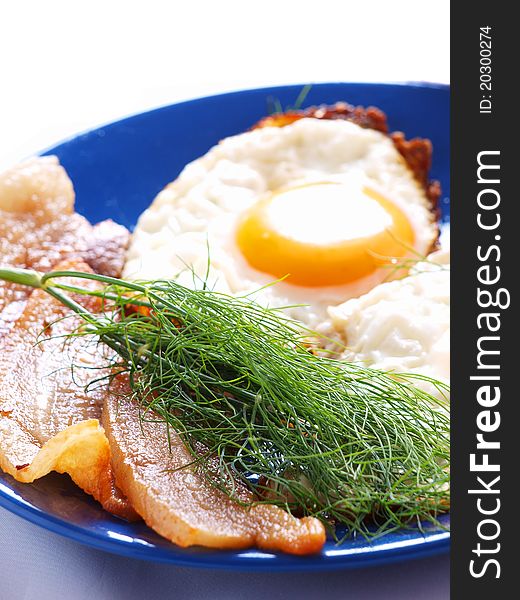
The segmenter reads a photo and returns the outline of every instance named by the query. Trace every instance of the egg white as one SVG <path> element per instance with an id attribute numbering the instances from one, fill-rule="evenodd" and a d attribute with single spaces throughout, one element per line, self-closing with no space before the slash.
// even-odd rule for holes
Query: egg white
<path id="1" fill-rule="evenodd" d="M 341 339 L 346 347 L 337 358 L 386 371 L 413 373 L 427 376 L 449 385 L 450 375 L 450 284 L 449 251 L 443 250 L 429 255 L 426 261 L 418 263 L 407 277 L 378 285 L 366 294 L 337 306 L 328 308 L 330 321 L 320 325 L 321 332 L 334 339 Z M 437 397 L 445 395 L 428 382 L 415 379 L 414 384 Z"/>
<path id="2" fill-rule="evenodd" d="M 361 181 L 395 203 L 406 215 L 414 230 L 416 252 L 425 255 L 437 236 L 437 227 L 424 192 L 389 138 L 380 132 L 362 128 L 350 122 L 303 119 L 285 127 L 258 129 L 225 139 L 202 157 L 187 165 L 178 178 L 164 189 L 139 219 L 128 254 L 123 277 L 137 279 L 176 278 L 185 285 L 197 287 L 205 281 L 214 289 L 235 295 L 255 293 L 257 300 L 269 306 L 303 305 L 288 310 L 291 316 L 314 328 L 326 319 L 328 307 L 367 292 L 387 276 L 388 271 L 382 270 L 348 285 L 333 287 L 310 288 L 282 282 L 264 288 L 273 281 L 273 277 L 252 268 L 243 257 L 235 242 L 235 231 L 239 215 L 267 193 L 304 183 L 328 181 L 351 184 Z"/>

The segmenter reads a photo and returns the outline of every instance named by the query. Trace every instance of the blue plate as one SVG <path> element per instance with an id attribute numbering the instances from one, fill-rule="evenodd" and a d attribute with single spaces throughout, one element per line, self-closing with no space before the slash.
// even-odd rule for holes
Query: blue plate
<path id="1" fill-rule="evenodd" d="M 77 136 L 48 150 L 44 154 L 56 154 L 72 179 L 77 193 L 77 210 L 93 222 L 110 217 L 130 227 L 163 186 L 176 177 L 186 163 L 203 154 L 220 139 L 244 131 L 267 113 L 269 99 L 278 99 L 284 107 L 294 102 L 303 86 L 285 86 L 231 93 L 181 103 L 134 116 Z M 427 556 L 449 549 L 449 532 L 430 527 L 423 533 L 413 529 L 394 532 L 369 543 L 363 539 L 350 540 L 340 545 L 328 540 L 322 553 L 312 557 L 296 557 L 253 550 L 238 551 L 218 551 L 199 548 L 181 549 L 166 541 L 141 523 L 130 524 L 108 514 L 94 501 L 75 487 L 67 477 L 52 474 L 30 485 L 17 483 L 10 476 L 0 473 L 0 505 L 25 518 L 50 530 L 97 548 L 132 557 L 181 565 L 233 569 L 270 570 L 305 570 L 355 567 Z M 304 105 L 328 103 L 344 100 L 354 104 L 378 106 L 387 113 L 391 130 L 402 130 L 408 137 L 419 136 L 431 139 L 435 149 L 431 176 L 440 180 L 445 194 L 449 191 L 449 87 L 423 84 L 404 85 L 334 83 L 313 85 Z M 449 221 L 449 200 L 445 197 L 442 202 L 443 220 Z M 449 515 L 442 518 L 443 526 L 449 527 Z"/>

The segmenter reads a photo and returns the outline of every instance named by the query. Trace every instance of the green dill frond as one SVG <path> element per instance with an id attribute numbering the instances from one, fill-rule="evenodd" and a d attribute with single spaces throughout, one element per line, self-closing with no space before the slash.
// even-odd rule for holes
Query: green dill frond
<path id="1" fill-rule="evenodd" d="M 267 111 L 268 115 L 283 114 L 284 112 L 297 111 L 301 109 L 309 93 L 312 88 L 312 84 L 307 84 L 303 86 L 293 104 L 289 104 L 284 108 L 281 103 L 279 99 L 269 96 L 267 100 L 268 107 Z"/>
<path id="2" fill-rule="evenodd" d="M 303 86 L 302 90 L 299 93 L 293 105 L 288 106 L 286 110 L 289 111 L 295 111 L 300 110 L 312 87 L 311 83 Z"/>
<path id="3" fill-rule="evenodd" d="M 146 414 L 154 413 L 180 434 L 206 480 L 236 499 L 233 482 L 242 481 L 255 493 L 255 501 L 278 504 L 297 514 L 315 515 L 327 522 L 345 523 L 350 534 L 374 535 L 424 521 L 437 522 L 437 515 L 449 509 L 449 422 L 447 400 L 437 399 L 413 385 L 414 376 L 387 373 L 311 353 L 308 344 L 309 332 L 302 332 L 299 324 L 283 316 L 278 310 L 263 307 L 247 297 L 236 298 L 205 289 L 191 290 L 174 281 L 126 282 L 99 275 L 73 272 L 56 272 L 40 276 L 39 285 L 87 321 L 82 333 L 95 334 L 119 355 L 123 370 L 128 372 L 132 391 Z M 68 291 L 102 296 L 111 310 L 102 315 L 92 315 L 68 296 Z M 63 277 L 94 279 L 107 285 L 103 291 L 89 291 L 62 281 Z M 447 386 L 420 375 L 415 379 L 430 382 L 447 395 Z"/>

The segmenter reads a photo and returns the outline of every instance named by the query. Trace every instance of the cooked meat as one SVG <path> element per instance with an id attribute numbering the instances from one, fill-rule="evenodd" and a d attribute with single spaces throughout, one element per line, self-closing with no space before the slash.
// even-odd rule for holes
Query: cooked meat
<path id="1" fill-rule="evenodd" d="M 68 473 L 79 486 L 98 500 L 109 511 L 129 519 L 136 516 L 128 502 L 114 485 L 110 464 L 110 451 L 106 437 L 99 423 L 105 391 L 103 386 L 94 384 L 97 379 L 107 374 L 107 370 L 101 368 L 108 360 L 101 345 L 91 337 L 85 336 L 68 340 L 66 336 L 80 325 L 81 320 L 42 290 L 35 290 L 29 298 L 21 315 L 15 322 L 9 334 L 0 341 L 0 467 L 19 481 L 31 482 L 53 470 Z M 99 299 L 86 296 L 75 298 L 91 311 L 99 311 L 101 304 Z M 59 269 L 89 271 L 88 265 L 76 262 L 65 262 L 58 265 Z"/>
<path id="2" fill-rule="evenodd" d="M 193 458 L 177 434 L 152 412 L 142 414 L 138 403 L 131 399 L 127 382 L 121 375 L 112 385 L 112 394 L 107 395 L 103 412 L 103 424 L 108 437 L 112 454 L 112 464 L 118 485 L 147 524 L 161 535 L 182 547 L 196 545 L 220 548 L 242 548 L 255 545 L 270 552 L 280 550 L 295 554 L 306 554 L 320 551 L 325 541 L 324 525 L 315 518 L 298 519 L 278 507 L 266 504 L 249 507 L 240 505 L 208 483 L 207 479 L 192 466 Z M 247 501 L 252 498 L 246 489 L 238 488 L 242 500 Z"/>
<path id="3" fill-rule="evenodd" d="M 0 175 L 0 264 L 9 266 L 47 271 L 59 262 L 71 258 L 81 258 L 97 272 L 113 276 L 119 276 L 123 265 L 125 250 L 129 240 L 129 233 L 125 228 L 110 221 L 105 221 L 94 227 L 84 218 L 74 212 L 74 193 L 71 181 L 55 157 L 42 157 L 32 159 L 18 165 Z M 6 333 L 22 310 L 29 293 L 28 289 L 22 286 L 0 282 L 0 338 Z"/>
<path id="4" fill-rule="evenodd" d="M 108 511 L 129 518 L 136 518 L 136 514 L 114 484 L 111 471 L 109 446 L 99 422 L 103 399 L 102 389 L 85 391 L 85 385 L 102 374 L 97 368 L 103 358 L 99 347 L 83 348 L 83 339 L 68 345 L 60 337 L 78 325 L 78 320 L 67 319 L 58 321 L 69 312 L 41 291 L 33 292 L 23 286 L 0 282 L 0 467 L 19 481 L 30 482 L 52 470 L 69 473 L 77 484 L 100 501 Z M 116 276 L 120 275 L 129 234 L 126 229 L 108 220 L 94 227 L 74 211 L 74 193 L 71 181 L 54 156 L 29 160 L 0 175 L 0 265 L 48 271 L 54 267 L 89 269 L 88 265 L 77 261 L 82 258 L 98 272 Z M 51 339 L 37 343 L 40 335 Z"/>
<path id="5" fill-rule="evenodd" d="M 411 140 L 407 140 L 402 132 L 389 133 L 386 114 L 378 108 L 372 107 L 365 108 L 360 106 L 355 107 L 345 102 L 339 102 L 330 106 L 311 107 L 304 110 L 290 111 L 283 113 L 276 113 L 262 119 L 252 127 L 252 129 L 266 127 L 282 127 L 290 124 L 302 118 L 313 118 L 329 120 L 349 120 L 362 127 L 379 131 L 390 136 L 396 148 L 406 162 L 418 181 L 424 188 L 427 196 L 431 203 L 432 210 L 438 213 L 438 204 L 441 193 L 439 181 L 429 181 L 428 177 L 431 166 L 432 148 L 431 142 L 427 139 L 415 138 Z"/>
<path id="6" fill-rule="evenodd" d="M 120 277 L 122 272 L 125 260 L 125 251 L 129 243 L 130 236 L 128 230 L 124 227 L 110 220 L 105 220 L 93 226 L 91 232 L 86 239 L 86 249 L 81 251 L 80 255 L 83 259 L 95 272 L 113 277 Z"/>

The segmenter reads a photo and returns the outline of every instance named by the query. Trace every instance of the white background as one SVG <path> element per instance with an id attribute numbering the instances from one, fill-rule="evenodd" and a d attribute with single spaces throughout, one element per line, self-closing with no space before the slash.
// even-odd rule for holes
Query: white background
<path id="1" fill-rule="evenodd" d="M 248 0 L 120 1 L 25 0 L 0 3 L 0 167 L 6 166 L 67 136 L 127 114 L 197 96 L 242 88 L 279 84 L 327 81 L 449 81 L 449 1 L 386 0 L 258 1 Z M 0 509 L 0 598 L 8 600 L 64 597 L 75 599 L 152 598 L 290 598 L 429 599 L 448 598 L 448 557 L 345 573 L 261 576 L 186 570 L 118 558 L 86 548 L 39 529 Z"/>
<path id="2" fill-rule="evenodd" d="M 330 81 L 449 81 L 449 0 L 409 1 L 367 0 L 278 0 L 150 1 L 92 0 L 88 2 L 26 0 L 14 2 L 0 2 L 0 167 L 69 135 L 130 113 L 192 97 L 242 88 L 291 83 Z"/>

